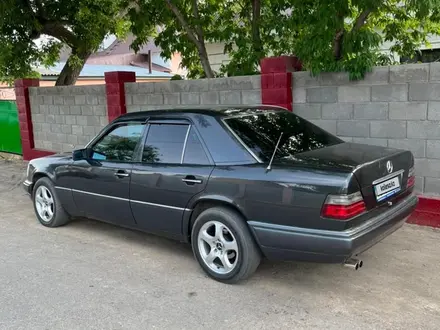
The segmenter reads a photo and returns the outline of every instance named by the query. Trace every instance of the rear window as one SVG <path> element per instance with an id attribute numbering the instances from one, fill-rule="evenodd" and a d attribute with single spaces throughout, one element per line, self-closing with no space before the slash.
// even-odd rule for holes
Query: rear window
<path id="1" fill-rule="evenodd" d="M 288 111 L 268 111 L 255 114 L 226 118 L 224 121 L 231 129 L 255 155 L 265 162 L 270 161 L 277 142 L 282 132 L 283 134 L 277 152 L 274 158 L 280 160 L 292 158 L 296 154 L 317 149 L 336 144 L 342 143 L 342 140 L 302 118 Z"/>

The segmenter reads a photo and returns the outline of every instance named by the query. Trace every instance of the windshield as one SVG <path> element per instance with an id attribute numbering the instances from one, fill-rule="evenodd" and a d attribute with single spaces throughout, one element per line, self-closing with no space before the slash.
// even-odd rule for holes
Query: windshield
<path id="1" fill-rule="evenodd" d="M 292 158 L 296 154 L 321 148 L 331 145 L 342 143 L 342 140 L 292 113 L 287 111 L 268 111 L 260 113 L 226 118 L 224 121 L 233 131 L 246 145 L 250 150 L 264 162 L 268 162 L 271 158 L 280 135 L 283 133 L 277 152 L 274 159 L 287 159 Z"/>

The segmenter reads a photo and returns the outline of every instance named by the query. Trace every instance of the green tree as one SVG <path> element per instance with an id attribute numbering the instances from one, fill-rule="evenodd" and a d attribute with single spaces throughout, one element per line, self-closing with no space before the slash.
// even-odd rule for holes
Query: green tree
<path id="1" fill-rule="evenodd" d="M 381 45 L 385 42 L 392 42 L 391 52 L 404 56 L 412 56 L 421 45 L 428 43 L 427 37 L 431 34 L 440 34 L 440 0 L 305 0 L 292 0 L 291 5 L 292 11 L 287 20 L 291 22 L 290 26 L 295 25 L 295 40 L 291 40 L 292 52 L 300 58 L 307 69 L 311 70 L 315 74 L 324 71 L 349 71 L 351 79 L 359 79 L 375 65 L 388 64 L 393 62 L 392 54 L 385 54 L 380 51 Z M 280 33 L 278 38 L 287 39 L 287 35 Z"/>
<path id="2" fill-rule="evenodd" d="M 85 62 L 92 53 L 97 50 L 106 35 L 110 34 L 123 35 L 128 31 L 129 23 L 126 19 L 127 13 L 132 10 L 135 4 L 125 0 L 1 0 L 0 5 L 0 78 L 4 81 L 11 81 L 17 78 L 34 76 L 38 75 L 34 70 L 35 65 L 53 65 L 58 59 L 61 48 L 68 46 L 71 50 L 71 54 L 57 80 L 56 85 L 70 85 L 75 83 Z M 34 41 L 40 40 L 40 46 Z"/>

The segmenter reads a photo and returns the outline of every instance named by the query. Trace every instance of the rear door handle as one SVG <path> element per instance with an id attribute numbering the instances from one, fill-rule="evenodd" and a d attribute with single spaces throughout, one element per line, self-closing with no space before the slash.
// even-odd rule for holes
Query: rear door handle
<path id="1" fill-rule="evenodd" d="M 200 179 L 196 179 L 196 177 L 191 175 L 189 175 L 182 179 L 183 183 L 184 181 L 187 185 L 202 184 L 203 181 Z"/>
<path id="2" fill-rule="evenodd" d="M 129 177 L 130 175 L 130 174 L 123 170 L 118 170 L 118 171 L 114 173 L 114 175 L 120 178 L 125 177 Z"/>

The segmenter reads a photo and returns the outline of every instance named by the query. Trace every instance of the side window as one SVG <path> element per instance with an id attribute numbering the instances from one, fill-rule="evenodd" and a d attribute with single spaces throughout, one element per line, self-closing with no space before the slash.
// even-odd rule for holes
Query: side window
<path id="1" fill-rule="evenodd" d="M 93 146 L 91 158 L 97 160 L 117 161 L 128 162 L 132 160 L 133 154 L 137 144 L 141 137 L 144 125 L 138 124 L 123 124 L 110 131 Z"/>
<path id="2" fill-rule="evenodd" d="M 149 130 L 143 153 L 142 162 L 149 163 L 161 163 L 180 164 L 186 136 L 188 131 L 189 125 L 169 124 L 151 124 Z"/>
<path id="3" fill-rule="evenodd" d="M 210 164 L 209 160 L 201 143 L 193 127 L 191 127 L 188 137 L 184 153 L 184 157 L 183 162 L 185 164 L 189 164 L 208 165 Z"/>

